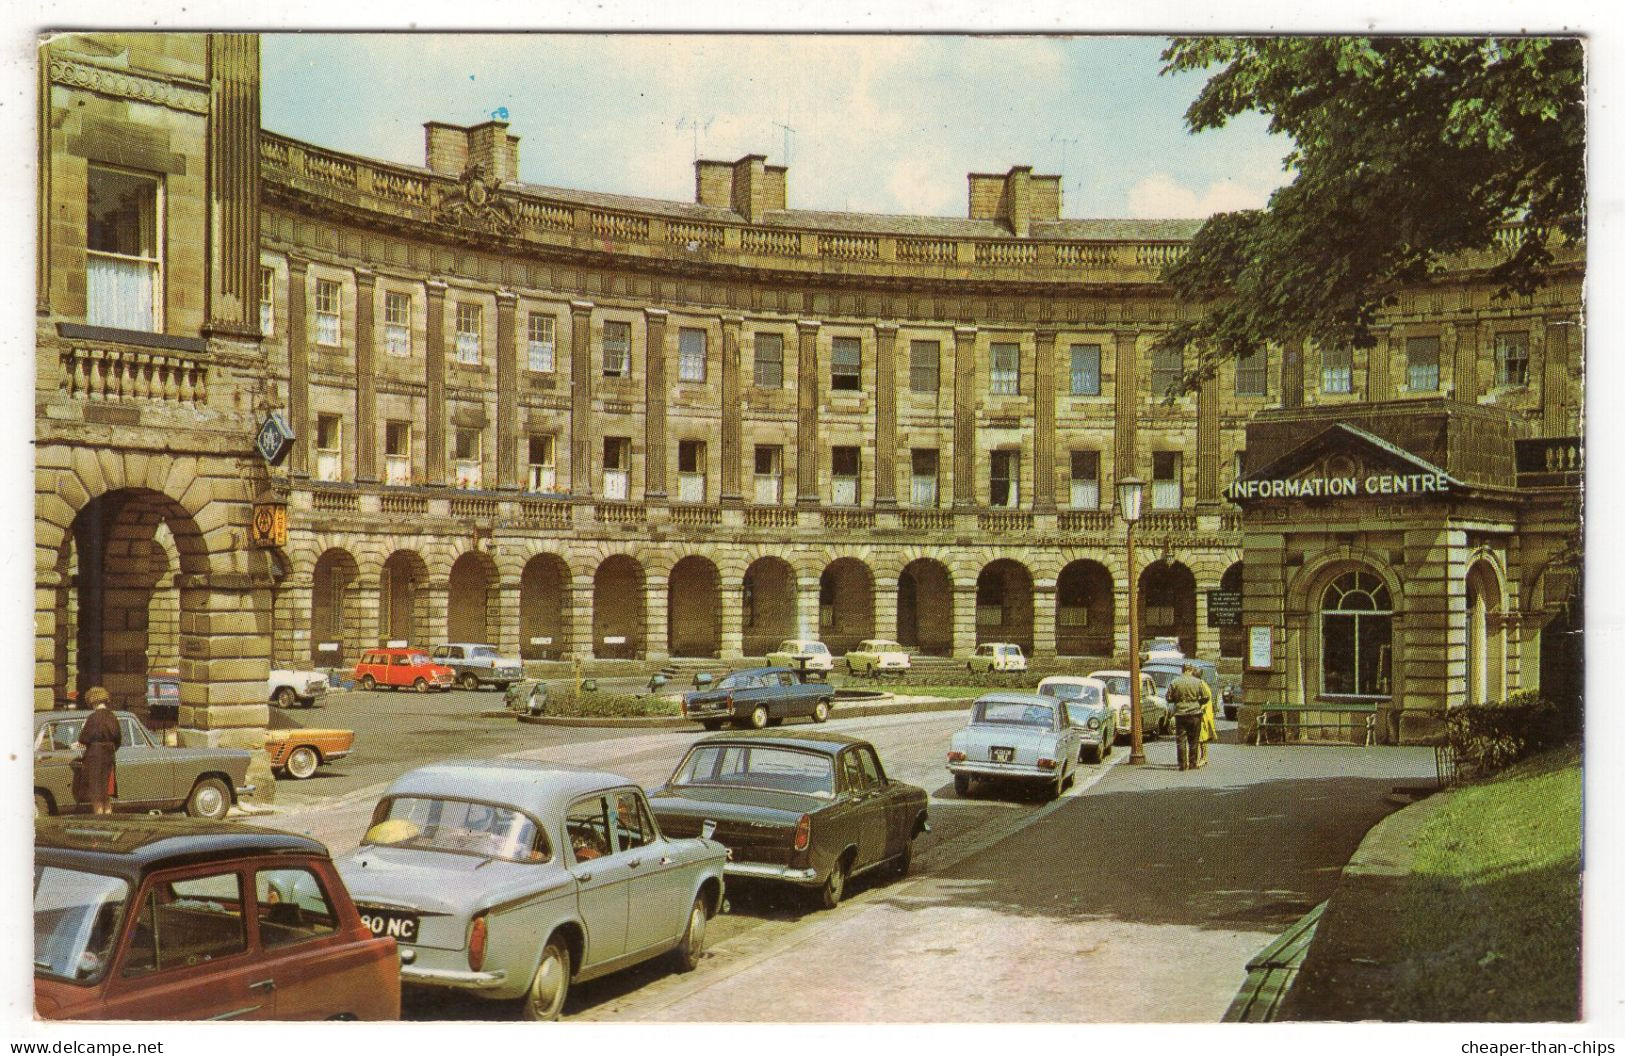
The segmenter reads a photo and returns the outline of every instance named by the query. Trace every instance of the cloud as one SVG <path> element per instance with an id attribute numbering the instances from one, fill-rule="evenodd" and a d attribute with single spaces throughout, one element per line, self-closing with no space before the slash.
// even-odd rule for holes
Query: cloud
<path id="1" fill-rule="evenodd" d="M 1129 216 L 1137 218 L 1205 218 L 1216 213 L 1264 207 L 1275 186 L 1262 182 L 1243 183 L 1232 179 L 1219 179 L 1200 189 L 1193 189 L 1182 184 L 1168 174 L 1158 173 L 1138 181 L 1128 190 Z"/>

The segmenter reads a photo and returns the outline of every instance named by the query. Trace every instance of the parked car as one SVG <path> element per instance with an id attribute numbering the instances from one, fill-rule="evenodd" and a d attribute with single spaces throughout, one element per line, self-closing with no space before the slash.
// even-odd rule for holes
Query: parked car
<path id="1" fill-rule="evenodd" d="M 1157 660 L 1142 664 L 1141 670 L 1151 676 L 1159 694 L 1166 700 L 1166 692 L 1169 683 L 1182 672 L 1185 665 L 1195 665 L 1198 675 L 1209 687 L 1212 693 L 1215 710 L 1221 707 L 1224 687 L 1216 665 L 1208 661 L 1190 658 L 1175 660 Z"/>
<path id="2" fill-rule="evenodd" d="M 324 698 L 329 688 L 329 678 L 322 672 L 314 670 L 288 669 L 271 669 L 267 681 L 268 699 L 281 708 L 306 707 L 314 706 L 320 698 Z"/>
<path id="3" fill-rule="evenodd" d="M 946 763 L 953 776 L 956 795 L 968 796 L 974 779 L 1011 780 L 1040 784 L 1052 799 L 1073 782 L 1083 740 L 1080 731 L 1071 725 L 1066 703 L 1053 697 L 1027 693 L 997 692 L 983 695 L 974 702 L 968 724 L 952 736 Z"/>
<path id="4" fill-rule="evenodd" d="M 146 702 L 149 716 L 154 719 L 173 720 L 177 718 L 180 701 L 180 678 L 178 672 L 170 671 L 154 671 L 148 673 L 147 682 Z"/>
<path id="5" fill-rule="evenodd" d="M 347 756 L 354 746 L 355 731 L 339 729 L 293 729 L 271 731 L 264 746 L 269 756 L 272 769 L 290 778 L 302 780 L 314 775 L 318 767 Z"/>
<path id="6" fill-rule="evenodd" d="M 453 670 L 448 666 L 434 662 L 427 654 L 420 650 L 403 648 L 380 648 L 364 651 L 353 676 L 363 690 L 372 690 L 379 687 L 410 688 L 422 693 L 435 689 L 446 691 L 452 688 L 455 678 Z"/>
<path id="7" fill-rule="evenodd" d="M 723 846 L 706 839 L 671 838 L 654 822 L 642 789 L 613 773 L 563 768 L 536 761 L 503 759 L 429 765 L 398 777 L 377 805 L 361 848 L 339 859 L 338 867 L 374 934 L 394 936 L 401 946 L 401 977 L 408 983 L 447 988 L 495 999 L 523 998 L 526 1018 L 555 1019 L 560 1015 L 570 986 L 674 950 L 681 970 L 693 969 L 702 953 L 707 923 L 724 905 Z"/>
<path id="8" fill-rule="evenodd" d="M 244 782 L 252 753 L 242 749 L 166 746 L 130 712 L 117 711 L 123 741 L 116 754 L 116 793 L 112 803 L 114 811 L 133 812 L 185 810 L 190 816 L 223 819 L 239 796 L 253 793 L 255 789 Z M 34 764 L 35 816 L 86 811 L 90 805 L 77 803 L 72 792 L 72 761 L 82 755 L 82 749 L 73 749 L 89 711 L 35 713 Z"/>
<path id="9" fill-rule="evenodd" d="M 1132 738 L 1130 686 L 1130 673 L 1125 670 L 1101 670 L 1090 673 L 1089 677 L 1101 680 L 1106 686 L 1110 705 L 1116 712 L 1117 735 L 1120 741 Z M 1141 701 L 1142 737 L 1153 737 L 1171 732 L 1173 724 L 1172 713 L 1165 700 L 1158 692 L 1151 675 L 1141 670 Z"/>
<path id="10" fill-rule="evenodd" d="M 816 640 L 784 640 L 777 650 L 766 655 L 766 663 L 771 666 L 788 667 L 811 674 L 822 673 L 826 675 L 833 670 L 835 660 L 825 644 Z"/>
<path id="11" fill-rule="evenodd" d="M 823 907 L 832 908 L 842 900 L 850 878 L 885 865 L 901 877 L 911 864 L 914 838 L 930 830 L 926 794 L 921 788 L 888 778 L 871 743 L 818 730 L 801 733 L 743 733 L 704 737 L 693 745 L 667 782 L 650 794 L 650 805 L 667 833 L 689 835 L 708 831 L 730 851 L 725 873 L 731 878 L 780 882 L 815 892 Z"/>
<path id="12" fill-rule="evenodd" d="M 377 937 L 363 924 L 323 845 L 307 837 L 234 823 L 146 817 L 125 819 L 38 819 L 34 834 L 34 976 L 36 1013 L 42 1019 L 133 1020 L 218 1019 L 324 1020 L 330 1019 L 392 1020 L 399 1017 L 400 979 L 394 940 Z"/>
<path id="13" fill-rule="evenodd" d="M 790 717 L 808 717 L 820 724 L 829 718 L 834 691 L 826 682 L 812 682 L 799 672 L 782 667 L 763 667 L 732 672 L 711 686 L 683 694 L 682 715 L 701 723 L 708 730 L 717 730 L 726 722 L 758 729 L 777 724 Z"/>
<path id="14" fill-rule="evenodd" d="M 1160 636 L 1149 639 L 1142 647 L 1142 660 L 1179 660 L 1185 657 L 1179 637 L 1173 636 Z"/>
<path id="15" fill-rule="evenodd" d="M 1095 763 L 1102 762 L 1110 753 L 1116 738 L 1116 711 L 1109 705 L 1106 684 L 1098 679 L 1081 676 L 1052 676 L 1041 681 L 1035 692 L 1065 701 L 1070 722 L 1080 733 L 1083 741 L 1080 759 Z"/>
<path id="16" fill-rule="evenodd" d="M 1027 661 L 1020 646 L 1012 643 L 985 643 L 978 646 L 967 662 L 967 669 L 971 674 L 994 672 L 1018 672 L 1027 670 Z"/>
<path id="17" fill-rule="evenodd" d="M 475 643 L 451 643 L 436 646 L 432 651 L 432 660 L 452 668 L 456 682 L 465 690 L 476 690 L 482 685 L 493 685 L 499 688 L 505 688 L 523 677 L 522 663 L 518 657 L 502 657 L 494 645 Z"/>
<path id="18" fill-rule="evenodd" d="M 910 657 L 900 644 L 892 641 L 871 639 L 860 642 L 856 649 L 847 652 L 844 656 L 849 673 L 876 676 L 885 673 L 903 674 L 910 669 Z"/>

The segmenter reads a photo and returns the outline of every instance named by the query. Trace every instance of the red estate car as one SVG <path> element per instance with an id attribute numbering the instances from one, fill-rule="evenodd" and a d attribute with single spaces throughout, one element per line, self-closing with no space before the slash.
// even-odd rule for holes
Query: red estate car
<path id="1" fill-rule="evenodd" d="M 402 688 L 409 687 L 421 693 L 434 689 L 449 691 L 454 685 L 455 673 L 451 667 L 434 662 L 424 651 L 407 648 L 379 648 L 365 651 L 355 669 L 354 677 L 362 689 L 369 691 L 379 687 Z"/>
<path id="2" fill-rule="evenodd" d="M 35 1005 L 40 1018 L 107 1020 L 250 1019 L 299 1020 L 334 1019 L 389 1020 L 399 1018 L 399 960 L 393 939 L 375 937 L 362 921 L 323 844 L 307 837 L 232 823 L 151 817 L 42 818 L 36 821 L 34 884 Z"/>

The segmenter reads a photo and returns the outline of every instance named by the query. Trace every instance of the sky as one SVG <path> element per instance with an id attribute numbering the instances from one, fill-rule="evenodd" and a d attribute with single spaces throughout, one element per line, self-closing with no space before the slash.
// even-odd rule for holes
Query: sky
<path id="1" fill-rule="evenodd" d="M 791 208 L 964 217 L 968 174 L 1031 165 L 1036 173 L 1063 175 L 1063 218 L 1204 217 L 1214 212 L 1261 206 L 1281 182 L 1286 140 L 1268 134 L 1264 119 L 1250 113 L 1223 129 L 1191 135 L 1182 119 L 1206 75 L 1160 76 L 1164 37 L 903 35 L 273 34 L 262 36 L 262 125 L 270 130 L 342 151 L 422 166 L 424 121 L 476 124 L 506 112 L 510 133 L 519 136 L 521 177 L 525 182 L 692 202 L 695 156 L 730 161 L 755 152 L 788 167 Z"/>

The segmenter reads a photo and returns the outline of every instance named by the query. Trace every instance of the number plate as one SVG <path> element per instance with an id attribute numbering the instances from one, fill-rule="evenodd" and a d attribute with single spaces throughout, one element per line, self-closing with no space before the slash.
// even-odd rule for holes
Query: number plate
<path id="1" fill-rule="evenodd" d="M 992 747 L 990 750 L 990 758 L 992 762 L 1003 763 L 1008 763 L 1013 761 L 1014 751 L 1013 747 Z"/>
<path id="2" fill-rule="evenodd" d="M 361 920 L 375 936 L 395 938 L 399 942 L 410 944 L 417 942 L 419 924 L 418 914 L 366 907 L 358 907 Z"/>

